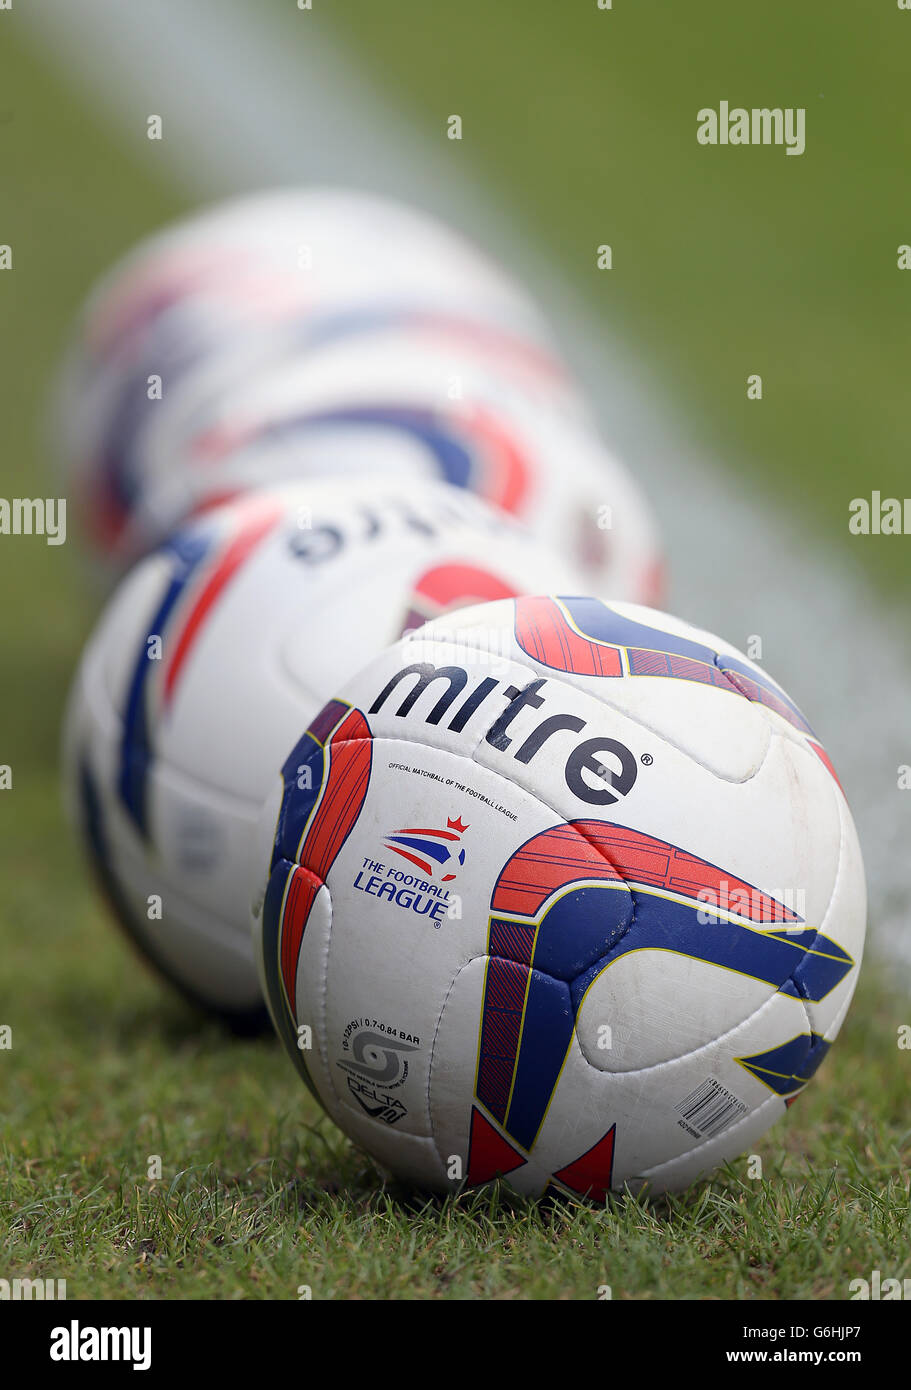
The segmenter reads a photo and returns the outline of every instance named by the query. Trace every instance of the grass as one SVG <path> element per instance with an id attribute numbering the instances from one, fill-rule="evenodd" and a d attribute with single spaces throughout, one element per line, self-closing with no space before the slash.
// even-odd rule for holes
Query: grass
<path id="1" fill-rule="evenodd" d="M 318 1298 L 595 1298 L 606 1283 L 616 1298 L 843 1298 L 854 1277 L 910 1274 L 908 1068 L 896 1064 L 896 1028 L 910 1022 L 907 998 L 869 967 L 840 1039 L 806 1094 L 759 1147 L 765 1177 L 750 1180 L 743 1162 L 673 1201 L 617 1200 L 600 1212 L 583 1206 L 534 1207 L 502 1189 L 425 1202 L 391 1188 L 318 1112 L 272 1041 L 237 1041 L 199 1018 L 140 968 L 103 914 L 63 820 L 57 796 L 57 733 L 65 692 L 95 606 L 80 574 L 77 546 L 49 548 L 36 538 L 0 541 L 4 671 L 0 694 L 0 760 L 13 768 L 13 789 L 0 793 L 0 1023 L 12 1028 L 12 1049 L 0 1051 L 0 1277 L 66 1278 L 69 1297 L 296 1298 L 303 1284 Z M 0 322 L 5 346 L 0 401 L 5 432 L 4 491 L 13 496 L 54 492 L 34 427 L 59 342 L 88 282 L 136 237 L 178 210 L 177 199 L 122 136 L 102 126 L 15 38 L 14 11 L 2 21 L 0 147 L 4 176 L 17 195 L 4 211 L 1 241 L 14 246 L 14 271 L 0 276 Z M 516 113 L 504 96 L 500 134 L 492 130 L 479 157 L 508 173 L 515 194 L 562 255 L 582 254 L 604 223 L 603 209 L 586 222 L 578 169 L 564 170 L 577 201 L 554 209 L 520 145 Z M 685 340 L 672 321 L 689 311 L 682 283 L 665 306 L 661 291 L 683 273 L 712 292 L 705 320 L 691 325 L 706 381 L 692 383 L 696 412 L 718 386 L 717 356 L 705 355 L 734 268 L 706 275 L 694 227 L 676 228 L 689 260 L 672 248 L 648 294 L 671 341 L 657 354 L 667 366 Z M 873 352 L 873 324 L 851 350 L 863 364 L 863 381 L 854 382 L 844 341 L 832 345 L 831 369 L 839 383 L 836 418 L 827 420 L 807 466 L 827 508 L 826 443 L 866 392 L 882 403 L 896 385 L 888 349 L 895 330 L 888 289 L 882 285 L 881 347 Z M 862 319 L 863 286 L 844 291 L 839 257 L 850 228 L 832 230 L 831 261 L 796 309 L 795 334 L 805 353 L 815 308 L 835 286 L 849 327 Z M 561 94 L 576 121 L 599 70 L 597 57 L 582 51 L 573 75 L 559 53 L 544 100 L 549 120 L 559 118 Z M 872 411 L 865 403 L 830 463 L 840 487 L 854 485 L 847 459 Z M 497 47 L 516 35 L 515 16 L 505 3 L 491 14 L 487 74 L 495 72 Z M 536 167 L 555 174 L 556 132 L 543 121 Z M 524 5 L 523 52 L 541 42 L 542 9 Z M 396 1 L 393 14 L 413 14 L 409 45 L 427 41 L 423 9 Z M 467 36 L 453 19 L 447 39 L 450 63 L 468 63 Z M 654 255 L 655 243 L 637 250 L 638 222 L 626 223 L 624 258 Z M 794 283 L 767 308 L 769 342 L 782 330 L 778 314 Z M 714 211 L 746 224 L 750 209 L 730 209 L 718 190 Z M 797 382 L 787 390 L 812 415 L 818 401 Z M 774 487 L 793 462 L 793 450 L 769 465 Z M 476 0 L 467 0 L 453 12 L 470 31 Z M 627 316 L 635 313 L 629 281 L 617 295 Z M 616 186 L 628 207 L 632 168 Z M 572 240 L 561 240 L 564 217 L 576 224 Z M 728 404 L 719 417 L 734 430 L 736 413 Z M 765 442 L 788 435 L 785 416 Z M 628 74 L 624 100 L 635 100 L 634 72 Z M 478 97 L 493 113 L 492 94 L 481 83 Z M 871 446 L 888 461 L 882 433 Z M 654 215 L 658 193 L 643 190 Z M 776 266 L 762 262 L 762 284 Z"/>
<path id="2" fill-rule="evenodd" d="M 61 867 L 74 887 L 75 918 L 58 919 L 48 953 L 39 956 L 22 941 L 6 968 L 26 1003 L 13 1010 L 14 1048 L 7 1056 L 5 1135 L 0 1171 L 0 1268 L 8 1277 L 66 1278 L 68 1298 L 296 1298 L 305 1284 L 316 1298 L 597 1298 L 600 1285 L 609 1284 L 614 1298 L 845 1298 L 850 1280 L 877 1268 L 896 1277 L 911 1275 L 907 1081 L 895 1064 L 897 1005 L 870 974 L 830 1059 L 783 1123 L 759 1145 L 763 1180 L 748 1178 L 745 1159 L 681 1197 L 656 1200 L 616 1199 L 605 1211 L 574 1204 L 537 1207 L 500 1188 L 441 1200 L 416 1197 L 392 1187 L 319 1113 L 271 1040 L 238 1041 L 198 1018 L 137 969 L 85 893 L 78 867 L 65 850 Z"/>

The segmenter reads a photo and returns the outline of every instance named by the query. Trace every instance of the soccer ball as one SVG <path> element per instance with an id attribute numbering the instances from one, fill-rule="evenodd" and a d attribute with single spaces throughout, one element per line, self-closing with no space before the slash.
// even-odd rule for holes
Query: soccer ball
<path id="1" fill-rule="evenodd" d="M 442 1191 L 503 1176 L 523 1193 L 586 1194 L 600 1201 L 610 1189 L 676 1190 L 748 1149 L 800 1094 L 839 1031 L 855 987 L 865 932 L 865 886 L 860 851 L 848 806 L 826 753 L 796 705 L 763 669 L 714 636 L 652 609 L 585 597 L 521 597 L 472 608 L 402 639 L 343 684 L 291 751 L 259 828 L 264 877 L 253 899 L 257 947 L 269 1008 L 290 1056 L 331 1117 L 356 1142 L 405 1181 Z"/>
<path id="2" fill-rule="evenodd" d="M 492 337 L 514 335 L 542 346 L 548 335 L 537 309 L 509 276 L 459 235 L 424 214 L 395 202 L 351 191 L 319 188 L 278 190 L 232 200 L 196 214 L 145 240 L 105 276 L 88 300 L 62 368 L 53 417 L 53 444 L 96 550 L 112 567 L 124 564 L 161 538 L 136 533 L 132 514 L 143 493 L 143 441 L 146 430 L 191 397 L 201 376 L 224 393 L 288 351 L 355 335 L 388 318 L 434 316 L 487 325 Z"/>
<path id="3" fill-rule="evenodd" d="M 220 495 L 284 477 L 383 472 L 407 478 L 438 477 L 467 489 L 518 517 L 537 535 L 570 554 L 585 574 L 585 586 L 621 599 L 653 603 L 663 598 L 663 573 L 656 528 L 645 496 L 623 465 L 603 447 L 576 394 L 547 360 L 521 343 L 509 349 L 461 326 L 430 322 L 387 325 L 290 358 L 229 394 L 201 380 L 181 411 L 164 414 L 145 437 L 142 484 L 133 522 L 139 535 L 162 534 L 213 492 Z"/>
<path id="4" fill-rule="evenodd" d="M 139 562 L 114 595 L 85 651 L 70 701 L 64 745 L 68 795 L 93 864 L 123 926 L 154 964 L 189 996 L 244 1028 L 265 1019 L 249 935 L 249 853 L 260 807 L 291 744 L 343 678 L 403 632 L 456 605 L 535 589 L 544 575 L 567 577 L 572 568 L 529 539 L 519 527 L 468 495 L 435 482 L 402 488 L 364 481 L 300 484 L 249 495 L 181 529 L 162 549 Z"/>

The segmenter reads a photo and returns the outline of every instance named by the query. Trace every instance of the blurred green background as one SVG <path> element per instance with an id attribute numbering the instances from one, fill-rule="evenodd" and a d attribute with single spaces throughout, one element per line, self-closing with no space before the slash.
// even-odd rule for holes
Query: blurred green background
<path id="1" fill-rule="evenodd" d="M 541 239 L 614 332 L 643 358 L 691 428 L 693 441 L 763 486 L 776 506 L 802 516 L 810 532 L 865 564 L 886 589 L 911 583 L 911 538 L 848 537 L 848 503 L 854 496 L 909 494 L 909 359 L 911 272 L 898 270 L 898 246 L 911 243 L 911 16 L 890 0 L 765 0 L 760 6 L 740 0 L 617 0 L 612 11 L 600 11 L 593 0 L 464 0 L 446 7 L 419 0 L 333 0 L 329 7 L 336 30 L 438 144 L 440 180 L 453 160 L 481 169 L 497 196 L 509 198 L 530 236 Z M 788 157 L 782 147 L 701 147 L 696 140 L 696 112 L 726 99 L 733 106 L 806 108 L 806 152 Z M 455 112 L 464 118 L 461 144 L 444 139 L 446 117 Z M 599 273 L 594 253 L 601 243 L 612 245 L 614 269 Z M 763 376 L 763 401 L 747 401 L 746 380 L 754 372 Z"/>

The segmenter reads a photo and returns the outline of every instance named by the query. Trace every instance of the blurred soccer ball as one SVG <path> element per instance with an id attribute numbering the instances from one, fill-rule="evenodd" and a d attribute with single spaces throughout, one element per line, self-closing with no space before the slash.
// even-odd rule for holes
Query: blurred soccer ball
<path id="1" fill-rule="evenodd" d="M 429 319 L 423 322 L 388 324 L 296 356 L 253 377 L 249 384 L 225 395 L 216 373 L 201 376 L 180 409 L 161 415 L 145 438 L 139 499 L 132 518 L 137 539 L 160 534 L 206 499 L 284 477 L 385 473 L 407 479 L 439 477 L 510 512 L 580 566 L 588 588 L 644 603 L 663 598 L 662 567 L 655 522 L 643 493 L 622 463 L 604 448 L 575 395 L 547 358 L 523 342 L 506 345 L 486 332 Z"/>
<path id="2" fill-rule="evenodd" d="M 121 923 L 151 961 L 189 996 L 241 1024 L 254 1024 L 263 1011 L 249 937 L 248 855 L 261 804 L 298 734 L 344 677 L 399 634 L 457 605 L 538 588 L 543 580 L 575 583 L 573 569 L 532 541 L 521 529 L 467 494 L 436 483 L 400 487 L 363 481 L 303 484 L 248 495 L 179 530 L 163 548 L 139 562 L 114 595 L 87 647 L 71 695 L 64 741 L 68 796 L 94 866 Z"/>
<path id="3" fill-rule="evenodd" d="M 415 315 L 459 318 L 541 346 L 548 336 L 536 309 L 509 276 L 459 235 L 424 214 L 391 201 L 351 191 L 318 188 L 278 190 L 233 200 L 196 214 L 142 242 L 102 279 L 87 303 L 62 370 L 54 413 L 54 445 L 97 552 L 116 565 L 132 558 L 148 537 L 126 534 L 142 488 L 143 435 L 150 423 L 181 404 L 202 372 L 224 392 L 290 350 L 353 335 L 384 319 Z"/>

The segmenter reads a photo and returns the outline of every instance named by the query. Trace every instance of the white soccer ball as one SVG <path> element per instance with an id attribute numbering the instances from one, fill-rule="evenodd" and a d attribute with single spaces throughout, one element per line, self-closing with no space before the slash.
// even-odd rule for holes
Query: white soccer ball
<path id="1" fill-rule="evenodd" d="M 265 1017 L 249 937 L 249 854 L 262 802 L 291 744 L 340 682 L 375 652 L 431 615 L 484 598 L 535 590 L 544 576 L 574 583 L 572 568 L 532 541 L 522 529 L 466 494 L 436 482 L 408 487 L 362 481 L 300 484 L 246 496 L 181 529 L 164 547 L 137 564 L 115 593 L 85 651 L 71 697 L 64 745 L 68 792 L 94 866 L 123 926 L 154 964 L 194 999 L 245 1026 Z"/>
<path id="2" fill-rule="evenodd" d="M 437 477 L 469 490 L 516 516 L 540 537 L 569 554 L 584 572 L 586 588 L 626 600 L 654 603 L 663 598 L 663 571 L 657 531 L 647 499 L 622 463 L 603 446 L 578 397 L 551 361 L 521 342 L 510 347 L 486 332 L 430 320 L 382 326 L 295 356 L 226 394 L 215 374 L 210 384 L 202 377 L 182 408 L 161 416 L 145 438 L 141 494 L 132 519 L 137 536 L 161 534 L 207 498 L 285 477 L 386 473 L 403 479 Z"/>
<path id="3" fill-rule="evenodd" d="M 277 190 L 239 198 L 199 212 L 143 241 L 105 276 L 88 299 L 62 370 L 54 413 L 53 442 L 97 553 L 116 568 L 160 539 L 136 533 L 130 522 L 143 490 L 143 440 L 147 429 L 192 395 L 201 373 L 224 392 L 285 352 L 356 334 L 389 317 L 452 316 L 542 345 L 548 336 L 537 309 L 507 274 L 458 234 L 423 213 L 392 201 L 352 191 L 318 188 Z"/>
<path id="4" fill-rule="evenodd" d="M 865 886 L 860 850 L 848 806 L 825 752 L 797 707 L 765 671 L 719 639 L 656 610 L 582 597 L 520 597 L 439 619 L 370 661 L 337 692 L 290 753 L 260 823 L 264 879 L 254 897 L 255 931 L 268 1004 L 290 1056 L 331 1117 L 357 1143 L 404 1180 L 443 1191 L 504 1175 L 520 1192 L 604 1195 L 611 1189 L 675 1190 L 749 1149 L 801 1092 L 839 1031 L 855 987 L 865 933 Z"/>

